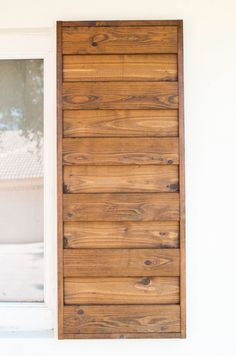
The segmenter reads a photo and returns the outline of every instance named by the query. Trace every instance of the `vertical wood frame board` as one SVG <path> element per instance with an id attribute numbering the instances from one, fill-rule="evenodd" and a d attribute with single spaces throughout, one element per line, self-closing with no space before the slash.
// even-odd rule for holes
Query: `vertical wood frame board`
<path id="1" fill-rule="evenodd" d="M 118 338 L 186 338 L 185 227 L 184 144 L 183 45 L 183 20 L 155 21 L 57 21 L 57 132 L 58 138 L 57 161 L 58 185 L 58 335 L 59 339 Z"/>

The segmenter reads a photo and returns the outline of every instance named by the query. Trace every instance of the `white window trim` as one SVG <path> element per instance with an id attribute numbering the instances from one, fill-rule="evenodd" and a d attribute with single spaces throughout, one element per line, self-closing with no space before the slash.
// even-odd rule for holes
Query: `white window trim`
<path id="1" fill-rule="evenodd" d="M 56 298 L 56 257 L 55 259 L 56 243 L 56 214 L 57 210 L 56 195 L 56 123 L 55 106 L 56 108 L 55 87 L 56 68 L 55 61 L 55 30 L 53 29 L 0 29 L 0 59 L 25 59 L 42 58 L 44 61 L 44 256 L 45 270 L 44 287 L 44 303 L 18 303 L 0 302 L 0 332 L 29 331 L 44 331 L 54 329 L 56 320 L 55 316 Z"/>

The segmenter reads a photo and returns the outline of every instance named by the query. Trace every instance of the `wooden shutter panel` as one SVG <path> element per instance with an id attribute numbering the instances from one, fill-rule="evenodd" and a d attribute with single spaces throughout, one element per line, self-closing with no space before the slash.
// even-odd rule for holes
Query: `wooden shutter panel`
<path id="1" fill-rule="evenodd" d="M 185 221 L 184 198 L 184 139 L 183 116 L 183 64 L 182 21 L 132 21 L 58 22 L 57 30 L 58 130 L 58 291 L 59 338 L 162 338 L 185 337 Z"/>

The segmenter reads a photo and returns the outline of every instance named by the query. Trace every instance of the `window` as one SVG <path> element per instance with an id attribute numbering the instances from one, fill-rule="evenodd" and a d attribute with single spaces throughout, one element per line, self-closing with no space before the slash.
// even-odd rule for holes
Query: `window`
<path id="1" fill-rule="evenodd" d="M 56 179 L 55 166 L 56 136 L 54 92 L 54 63 L 52 43 L 53 37 L 53 30 L 16 30 L 0 30 L 0 44 L 1 48 L 0 59 L 0 266 L 0 329 L 6 331 L 14 331 L 23 330 L 30 331 L 51 330 L 53 326 L 53 308 L 54 294 L 56 283 L 53 252 L 56 248 Z"/>
<path id="2" fill-rule="evenodd" d="M 0 263 L 1 267 L 0 274 L 0 301 L 19 302 L 44 302 L 44 266 L 43 262 L 44 256 L 43 201 L 43 59 L 14 59 L 12 60 L 0 60 L 0 90 L 1 94 L 0 109 Z"/>

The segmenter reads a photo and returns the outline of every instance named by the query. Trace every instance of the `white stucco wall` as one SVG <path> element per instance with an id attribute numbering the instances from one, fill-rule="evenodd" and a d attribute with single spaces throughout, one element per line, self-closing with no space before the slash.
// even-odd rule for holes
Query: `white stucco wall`
<path id="1" fill-rule="evenodd" d="M 126 356 L 131 355 L 190 356 L 236 356 L 235 322 L 236 318 L 236 285 L 235 281 L 236 239 L 235 235 L 236 167 L 235 161 L 236 143 L 236 23 L 235 19 L 236 7 L 236 0 L 118 0 L 85 0 L 42 0 L 37 2 L 30 0 L 1 0 L 0 27 L 5 28 L 53 27 L 56 20 L 169 19 L 184 19 L 185 89 L 186 144 L 187 236 L 187 340 L 115 340 L 59 341 L 52 339 L 0 339 L 1 354 L 5 356 L 14 356 L 18 354 L 26 356 L 55 356 L 67 355 Z"/>

